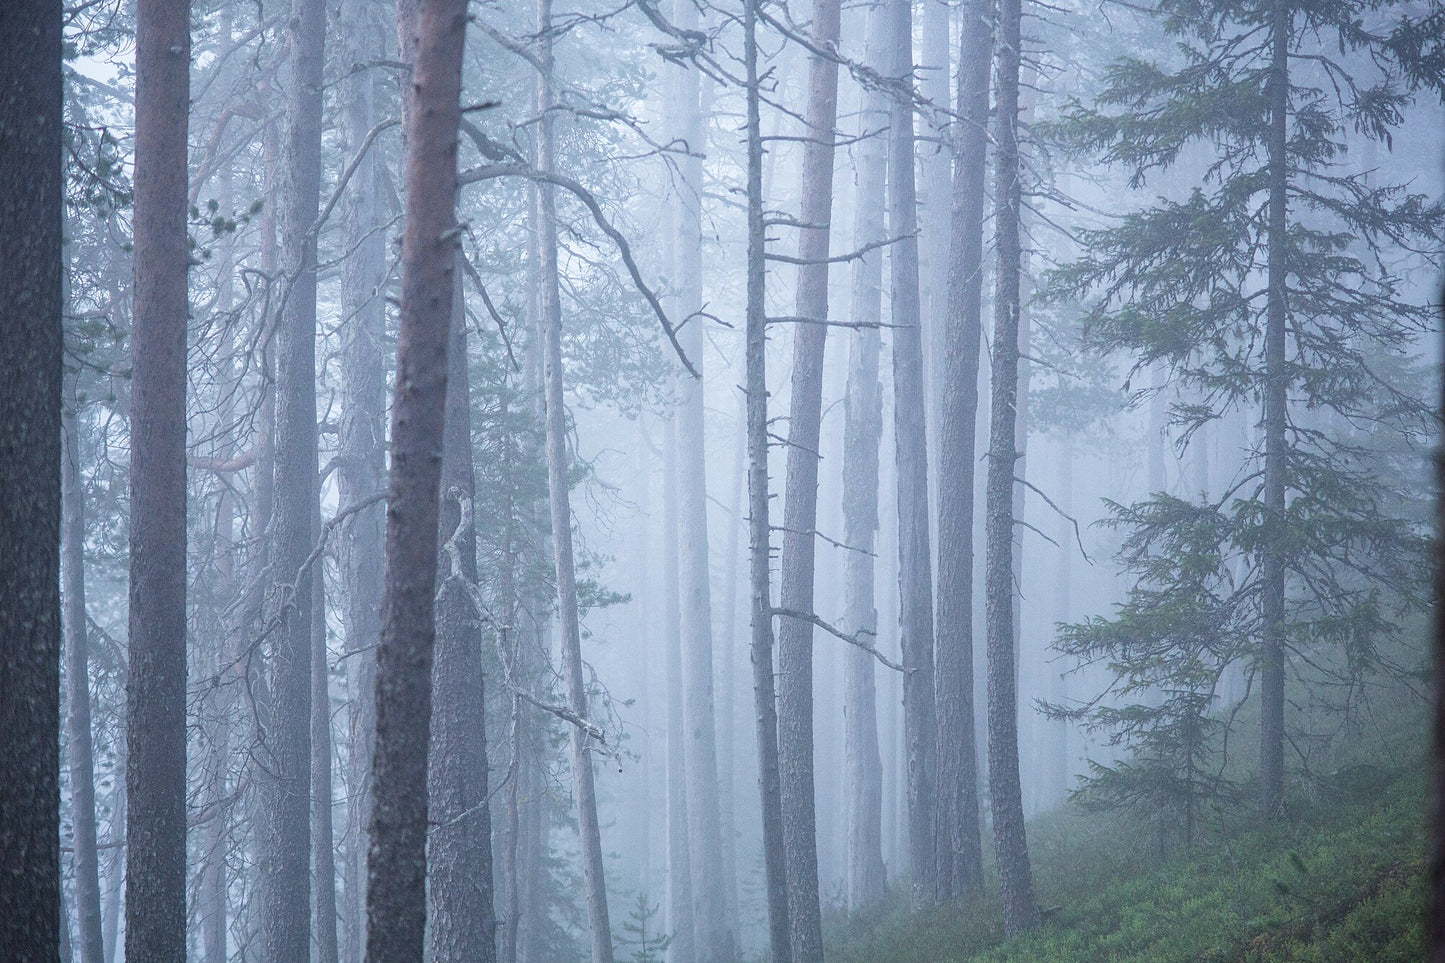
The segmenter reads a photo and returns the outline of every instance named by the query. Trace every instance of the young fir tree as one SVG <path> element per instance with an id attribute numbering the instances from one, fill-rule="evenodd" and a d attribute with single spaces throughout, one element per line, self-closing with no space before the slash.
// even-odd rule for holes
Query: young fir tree
<path id="1" fill-rule="evenodd" d="M 1138 368 L 1163 363 L 1188 403 L 1172 410 L 1182 435 L 1235 409 L 1257 414 L 1260 438 L 1232 485 L 1210 504 L 1190 507 L 1158 496 L 1117 515 L 1136 547 L 1151 546 L 1141 580 L 1113 620 L 1074 628 L 1063 642 L 1116 664 L 1125 681 L 1149 670 L 1142 660 L 1167 658 L 1181 671 L 1194 661 L 1245 660 L 1260 698 L 1259 804 L 1266 813 L 1277 812 L 1284 783 L 1285 678 L 1290 666 L 1325 666 L 1354 678 L 1375 664 L 1378 643 L 1396 628 L 1402 604 L 1417 597 L 1425 541 L 1391 506 L 1401 479 L 1379 468 L 1375 451 L 1387 436 L 1412 438 L 1432 424 L 1427 408 L 1390 370 L 1405 370 L 1430 319 L 1423 293 L 1415 300 L 1398 271 L 1408 254 L 1438 241 L 1443 210 L 1402 187 L 1377 185 L 1349 149 L 1374 140 L 1388 146 L 1414 102 L 1445 89 L 1439 12 L 1411 21 L 1403 4 L 1349 0 L 1322 4 L 1297 0 L 1163 0 L 1156 9 L 1161 26 L 1176 43 L 1169 63 L 1124 58 L 1111 65 L 1096 107 L 1072 105 L 1054 131 L 1129 172 L 1132 186 L 1202 168 L 1184 200 L 1162 199 L 1104 229 L 1083 232 L 1084 254 L 1052 279 L 1054 296 L 1095 296 L 1085 327 L 1097 348 L 1132 353 Z M 1212 691 L 1194 667 L 1164 686 L 1191 694 L 1175 709 L 1130 718 L 1131 744 L 1144 750 L 1170 726 L 1177 730 L 1167 772 L 1193 786 L 1178 727 L 1219 708 L 1190 709 L 1195 695 Z M 1189 600 L 1166 586 L 1229 582 L 1232 556 L 1245 560 L 1229 590 Z M 1208 162 L 1188 169 L 1178 162 L 1202 153 Z M 1133 645 L 1147 624 L 1150 645 Z"/>

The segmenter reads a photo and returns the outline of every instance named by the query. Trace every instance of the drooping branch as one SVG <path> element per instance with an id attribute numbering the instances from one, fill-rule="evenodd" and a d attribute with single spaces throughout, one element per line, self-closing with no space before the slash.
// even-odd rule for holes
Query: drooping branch
<path id="1" fill-rule="evenodd" d="M 776 616 L 790 618 L 810 623 L 839 639 L 857 647 L 870 654 L 886 667 L 898 672 L 907 673 L 911 671 L 900 664 L 891 660 L 870 643 L 857 635 L 847 633 L 827 622 L 815 614 L 791 609 L 773 607 L 770 613 Z"/>

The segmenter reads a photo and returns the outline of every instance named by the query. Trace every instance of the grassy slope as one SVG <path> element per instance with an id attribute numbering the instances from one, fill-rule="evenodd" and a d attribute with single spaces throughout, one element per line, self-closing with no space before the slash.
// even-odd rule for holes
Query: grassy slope
<path id="1" fill-rule="evenodd" d="M 947 961 L 1069 963 L 1200 961 L 1387 963 L 1423 958 L 1424 747 L 1418 707 L 1399 705 L 1372 720 L 1369 735 L 1358 733 L 1311 767 L 1324 775 L 1298 781 L 1287 819 L 1268 827 L 1239 812 L 1214 814 L 1214 832 L 1192 854 L 1179 851 L 1162 860 L 1153 854 L 1153 829 L 1067 807 L 1030 825 L 1030 841 L 1045 923 L 1035 935 L 1004 942 L 993 892 L 978 905 L 911 918 L 897 909 L 867 933 L 835 947 L 829 958 L 837 963 L 943 963 Z"/>

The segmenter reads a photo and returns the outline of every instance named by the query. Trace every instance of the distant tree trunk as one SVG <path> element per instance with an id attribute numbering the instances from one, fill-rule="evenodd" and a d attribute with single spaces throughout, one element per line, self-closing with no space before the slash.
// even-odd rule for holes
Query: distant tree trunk
<path id="1" fill-rule="evenodd" d="M 773 657 L 772 607 L 769 572 L 771 552 L 769 514 L 767 386 L 766 381 L 766 231 L 764 221 L 762 179 L 763 155 L 760 115 L 761 92 L 758 65 L 757 20 L 759 0 L 743 0 L 746 115 L 747 274 L 746 279 L 745 363 L 750 563 L 751 658 L 753 668 L 765 877 L 769 923 L 769 940 L 773 963 L 792 963 L 785 856 Z"/>
<path id="2" fill-rule="evenodd" d="M 546 431 L 549 495 L 562 643 L 563 672 L 569 710 L 581 719 L 587 719 L 587 700 L 582 664 L 578 604 L 572 538 L 561 345 L 562 322 L 557 259 L 557 222 L 552 184 L 539 184 L 540 219 L 541 309 L 543 328 Z M 569 732 L 593 963 L 612 963 L 613 953 L 591 754 L 592 737 L 578 725 L 570 725 Z M 538 34 L 544 38 L 539 54 L 538 99 L 543 113 L 538 129 L 537 166 L 544 174 L 555 171 L 552 110 L 555 100 L 553 69 L 551 0 L 537 0 Z"/>
<path id="3" fill-rule="evenodd" d="M 374 147 L 358 165 L 348 185 L 345 212 L 345 234 L 356 247 L 343 266 L 343 316 L 350 321 L 342 327 L 338 484 L 340 505 L 352 506 L 383 489 L 386 390 L 383 348 L 385 314 L 386 236 L 380 231 L 378 157 Z M 348 518 L 341 528 L 337 556 L 342 582 L 348 694 L 348 847 L 344 867 L 343 958 L 360 960 L 365 938 L 366 831 L 370 821 L 376 646 L 380 633 L 380 599 L 382 594 L 384 506 L 374 505 Z M 344 0 L 340 19 L 341 63 L 348 72 L 342 84 L 344 129 L 349 151 L 358 150 L 376 121 L 374 70 L 349 68 L 384 52 L 379 30 L 366 0 Z"/>
<path id="4" fill-rule="evenodd" d="M 1038 921 L 1026 841 L 1019 771 L 1014 614 L 1013 530 L 1016 447 L 1016 410 L 1019 360 L 1020 208 L 1018 128 L 1021 0 L 1000 0 L 995 178 L 997 263 L 990 433 L 986 497 L 986 564 L 989 788 L 1006 932 L 1012 936 L 1032 929 Z"/>
<path id="5" fill-rule="evenodd" d="M 426 911 L 427 770 L 430 724 L 441 461 L 456 250 L 455 190 L 462 65 L 467 16 L 465 0 L 425 0 L 419 5 L 411 79 L 414 107 L 408 116 L 406 174 L 406 219 L 402 245 L 402 297 L 391 440 L 391 476 L 387 515 L 385 588 L 376 685 L 377 730 L 374 757 L 374 799 L 368 867 L 366 960 L 370 963 L 405 963 L 423 958 Z"/>
<path id="6" fill-rule="evenodd" d="M 877 641 L 878 618 L 875 606 L 874 551 L 879 511 L 879 466 L 882 431 L 882 402 L 879 376 L 881 336 L 878 327 L 862 327 L 851 336 L 844 435 L 843 480 L 844 541 L 850 548 L 845 561 L 845 631 Z M 848 797 L 847 896 L 849 913 L 860 914 L 873 909 L 886 893 L 886 871 L 882 856 L 882 766 L 879 747 L 874 659 L 863 650 L 849 650 L 845 670 L 845 747 Z M 859 135 L 873 133 L 857 147 L 853 246 L 858 247 L 885 239 L 887 143 L 876 133 L 887 125 L 887 100 L 882 91 L 868 90 L 858 122 Z M 882 251 L 873 251 L 853 263 L 849 320 L 862 326 L 881 323 Z M 867 13 L 865 62 L 882 72 L 889 45 L 881 42 L 885 12 L 875 5 Z"/>
<path id="7" fill-rule="evenodd" d="M 67 698 L 67 744 L 71 789 L 71 814 L 74 832 L 75 907 L 78 924 L 78 946 L 80 963 L 103 963 L 103 944 L 89 682 L 89 650 L 84 573 L 85 514 L 81 483 L 75 378 L 70 376 L 62 411 L 62 518 L 61 547 Z"/>
<path id="8" fill-rule="evenodd" d="M 677 460 L 676 426 L 670 419 L 663 424 L 663 564 L 664 656 L 667 697 L 666 794 L 667 856 L 667 925 L 672 936 L 668 957 L 671 963 L 694 963 L 697 947 L 695 902 L 693 896 L 689 801 L 685 777 L 687 741 L 683 734 L 687 724 L 683 693 L 681 626 Z"/>
<path id="9" fill-rule="evenodd" d="M 263 941 L 268 959 L 301 959 L 309 956 L 311 943 L 312 662 L 313 577 L 301 571 L 314 543 L 318 498 L 316 403 L 316 239 L 311 227 L 319 207 L 323 52 L 326 11 L 322 0 L 293 0 L 287 33 L 289 63 L 281 199 L 278 209 L 278 228 L 284 277 L 281 309 L 275 333 L 275 503 L 270 526 L 272 577 L 268 616 L 273 621 L 270 675 L 272 703 L 267 726 L 260 790 L 271 815 L 270 831 L 258 839 Z"/>
<path id="10" fill-rule="evenodd" d="M 973 599 L 973 541 L 979 352 L 982 333 L 983 228 L 985 211 L 990 69 L 993 52 L 991 0 L 972 0 L 964 6 L 956 110 L 962 119 L 958 136 L 959 152 L 953 178 L 952 237 L 948 274 L 948 304 L 945 313 L 945 353 L 940 380 L 939 540 L 937 622 L 938 798 L 938 900 L 950 903 L 981 890 L 982 872 L 974 696 Z"/>
<path id="11" fill-rule="evenodd" d="M 1433 653 L 1435 673 L 1429 808 L 1430 834 L 1427 873 L 1427 903 L 1426 920 L 1429 963 L 1445 963 L 1445 448 L 1437 447 L 1435 453 L 1435 507 Z M 1445 416 L 1445 385 L 1442 384 L 1439 413 Z M 1445 290 L 1441 290 L 1441 320 L 1445 322 Z"/>
<path id="12" fill-rule="evenodd" d="M 920 261 L 925 278 L 946 278 L 949 269 L 951 237 L 951 181 L 959 124 L 940 111 L 933 123 L 925 121 L 927 139 L 919 148 L 922 200 L 920 207 Z M 947 386 L 945 368 L 948 297 L 946 284 L 925 284 L 920 287 L 921 312 L 927 380 L 925 385 L 930 447 L 936 446 L 944 426 L 939 416 Z M 931 103 L 947 109 L 950 99 L 950 16 L 952 4 L 944 0 L 922 0 L 918 81 L 919 91 Z"/>
<path id="13" fill-rule="evenodd" d="M 472 442 L 465 306 L 459 272 L 453 305 L 441 487 L 439 580 L 436 611 L 437 628 L 433 686 L 430 769 L 428 775 L 431 830 L 428 843 L 429 959 L 439 963 L 466 961 L 490 963 L 496 959 L 495 917 L 492 899 L 492 863 L 481 615 L 473 594 L 478 584 L 476 531 L 474 522 L 475 470 Z"/>
<path id="14" fill-rule="evenodd" d="M 1288 244 L 1287 236 L 1289 52 L 1292 6 L 1282 0 L 1275 0 L 1271 9 L 1271 37 L 1272 59 L 1266 90 L 1270 101 L 1270 133 L 1268 147 L 1268 280 L 1265 358 L 1264 428 L 1265 432 L 1264 502 L 1266 534 L 1261 553 L 1263 605 L 1261 629 L 1261 746 L 1260 807 L 1266 817 L 1276 816 L 1283 786 L 1284 752 L 1284 632 L 1286 575 L 1282 548 L 1285 502 L 1287 395 L 1290 380 L 1286 355 Z"/>
<path id="15" fill-rule="evenodd" d="M 0 7 L 0 132 L 0 187 L 0 355 L 0 546 L 0 723 L 0 898 L 0 947 L 16 959 L 55 959 L 59 955 L 61 883 L 59 821 L 61 605 L 60 590 L 63 311 L 62 48 L 62 4 L 53 0 L 23 0 Z M 139 10 L 145 86 L 136 92 L 145 121 L 145 206 L 136 208 L 135 235 L 150 260 L 156 257 L 155 242 L 171 225 L 163 215 L 157 220 L 156 201 L 169 202 L 165 145 L 155 142 L 155 107 L 169 77 L 155 77 L 156 3 Z M 181 822 L 159 824 L 161 856 L 184 855 L 184 813 Z M 152 337 L 164 302 L 138 300 L 135 333 Z M 180 725 L 181 782 L 154 787 L 164 797 L 174 792 L 183 807 L 184 741 Z M 184 945 L 184 879 L 174 880 L 181 898 L 176 917 L 175 947 Z M 173 881 L 142 857 L 146 882 Z M 155 422 L 142 420 L 141 435 L 151 457 Z M 180 319 L 184 319 L 185 267 L 179 260 Z M 183 426 L 183 414 L 162 409 L 151 413 Z M 162 764 L 156 775 L 170 775 L 164 753 L 141 761 Z M 184 137 L 182 133 L 179 201 L 184 206 Z M 184 489 L 182 481 L 180 510 L 183 593 Z M 170 729 L 162 729 L 160 748 L 171 749 Z M 156 370 L 147 364 L 145 388 L 153 387 Z M 176 687 L 184 688 L 183 647 Z M 156 282 L 170 281 L 174 272 L 162 270 Z M 163 570 L 155 572 L 168 588 L 172 578 Z M 179 609 L 184 640 L 183 594 Z M 180 960 L 180 953 L 154 958 Z M 184 224 L 175 227 L 183 244 Z M 159 907 L 166 920 L 172 906 Z M 162 551 L 161 563 L 175 560 Z M 148 656 L 144 668 L 158 667 Z"/>
<path id="16" fill-rule="evenodd" d="M 732 503 L 724 558 L 725 570 L 723 642 L 719 656 L 722 672 L 721 698 L 722 708 L 718 718 L 719 746 L 719 782 L 722 799 L 721 815 L 723 842 L 723 854 L 728 922 L 736 935 L 739 920 L 736 839 L 735 725 L 736 695 L 737 585 L 740 566 L 740 542 L 746 469 L 746 435 L 743 429 L 735 435 L 735 455 L 731 484 Z M 742 429 L 745 421 L 746 399 L 740 395 L 738 428 Z"/>
<path id="17" fill-rule="evenodd" d="M 781 607 L 810 614 L 813 610 L 821 401 L 828 311 L 828 277 L 837 97 L 837 63 L 833 58 L 810 55 L 802 169 L 798 257 L 797 316 L 809 320 L 794 324 L 794 353 L 792 365 L 780 583 Z M 821 962 L 823 952 L 819 895 L 814 771 L 812 623 L 784 616 L 779 623 L 779 743 L 791 937 L 794 963 Z M 840 29 L 839 0 L 813 0 L 812 43 L 825 50 L 837 46 Z"/>
<path id="18" fill-rule="evenodd" d="M 338 963 L 338 948 L 335 850 L 334 846 L 331 714 L 323 558 L 317 557 L 309 574 L 312 594 L 311 631 L 311 765 L 312 917 L 313 963 Z M 321 535 L 320 499 L 313 503 L 313 541 Z"/>
<path id="19" fill-rule="evenodd" d="M 186 477 L 185 473 L 187 286 L 187 144 L 190 52 L 189 5 L 185 0 L 142 0 L 137 9 L 135 137 L 136 164 L 133 239 L 135 277 L 132 338 L 131 423 L 131 554 L 127 704 L 128 758 L 126 773 L 130 818 L 127 823 L 126 960 L 180 961 L 185 957 L 186 847 Z"/>
<path id="20" fill-rule="evenodd" d="M 925 411 L 919 282 L 912 104 L 895 97 L 890 103 L 888 203 L 890 235 L 899 239 L 891 247 L 894 407 L 899 533 L 902 662 L 904 666 L 904 718 L 912 901 L 915 908 L 931 903 L 935 898 L 934 785 L 935 734 L 933 624 Z M 889 0 L 889 41 L 893 49 L 892 77 L 912 77 L 912 12 L 909 0 Z"/>

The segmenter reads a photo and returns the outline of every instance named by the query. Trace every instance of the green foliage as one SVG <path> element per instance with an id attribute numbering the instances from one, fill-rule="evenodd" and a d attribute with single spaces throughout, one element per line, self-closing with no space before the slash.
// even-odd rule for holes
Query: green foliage
<path id="1" fill-rule="evenodd" d="M 630 958 L 634 963 L 662 963 L 666 952 L 672 941 L 671 936 L 663 933 L 657 919 L 661 906 L 649 902 L 645 892 L 637 892 L 628 916 L 622 927 L 624 935 L 616 941 L 623 947 L 632 951 Z"/>

